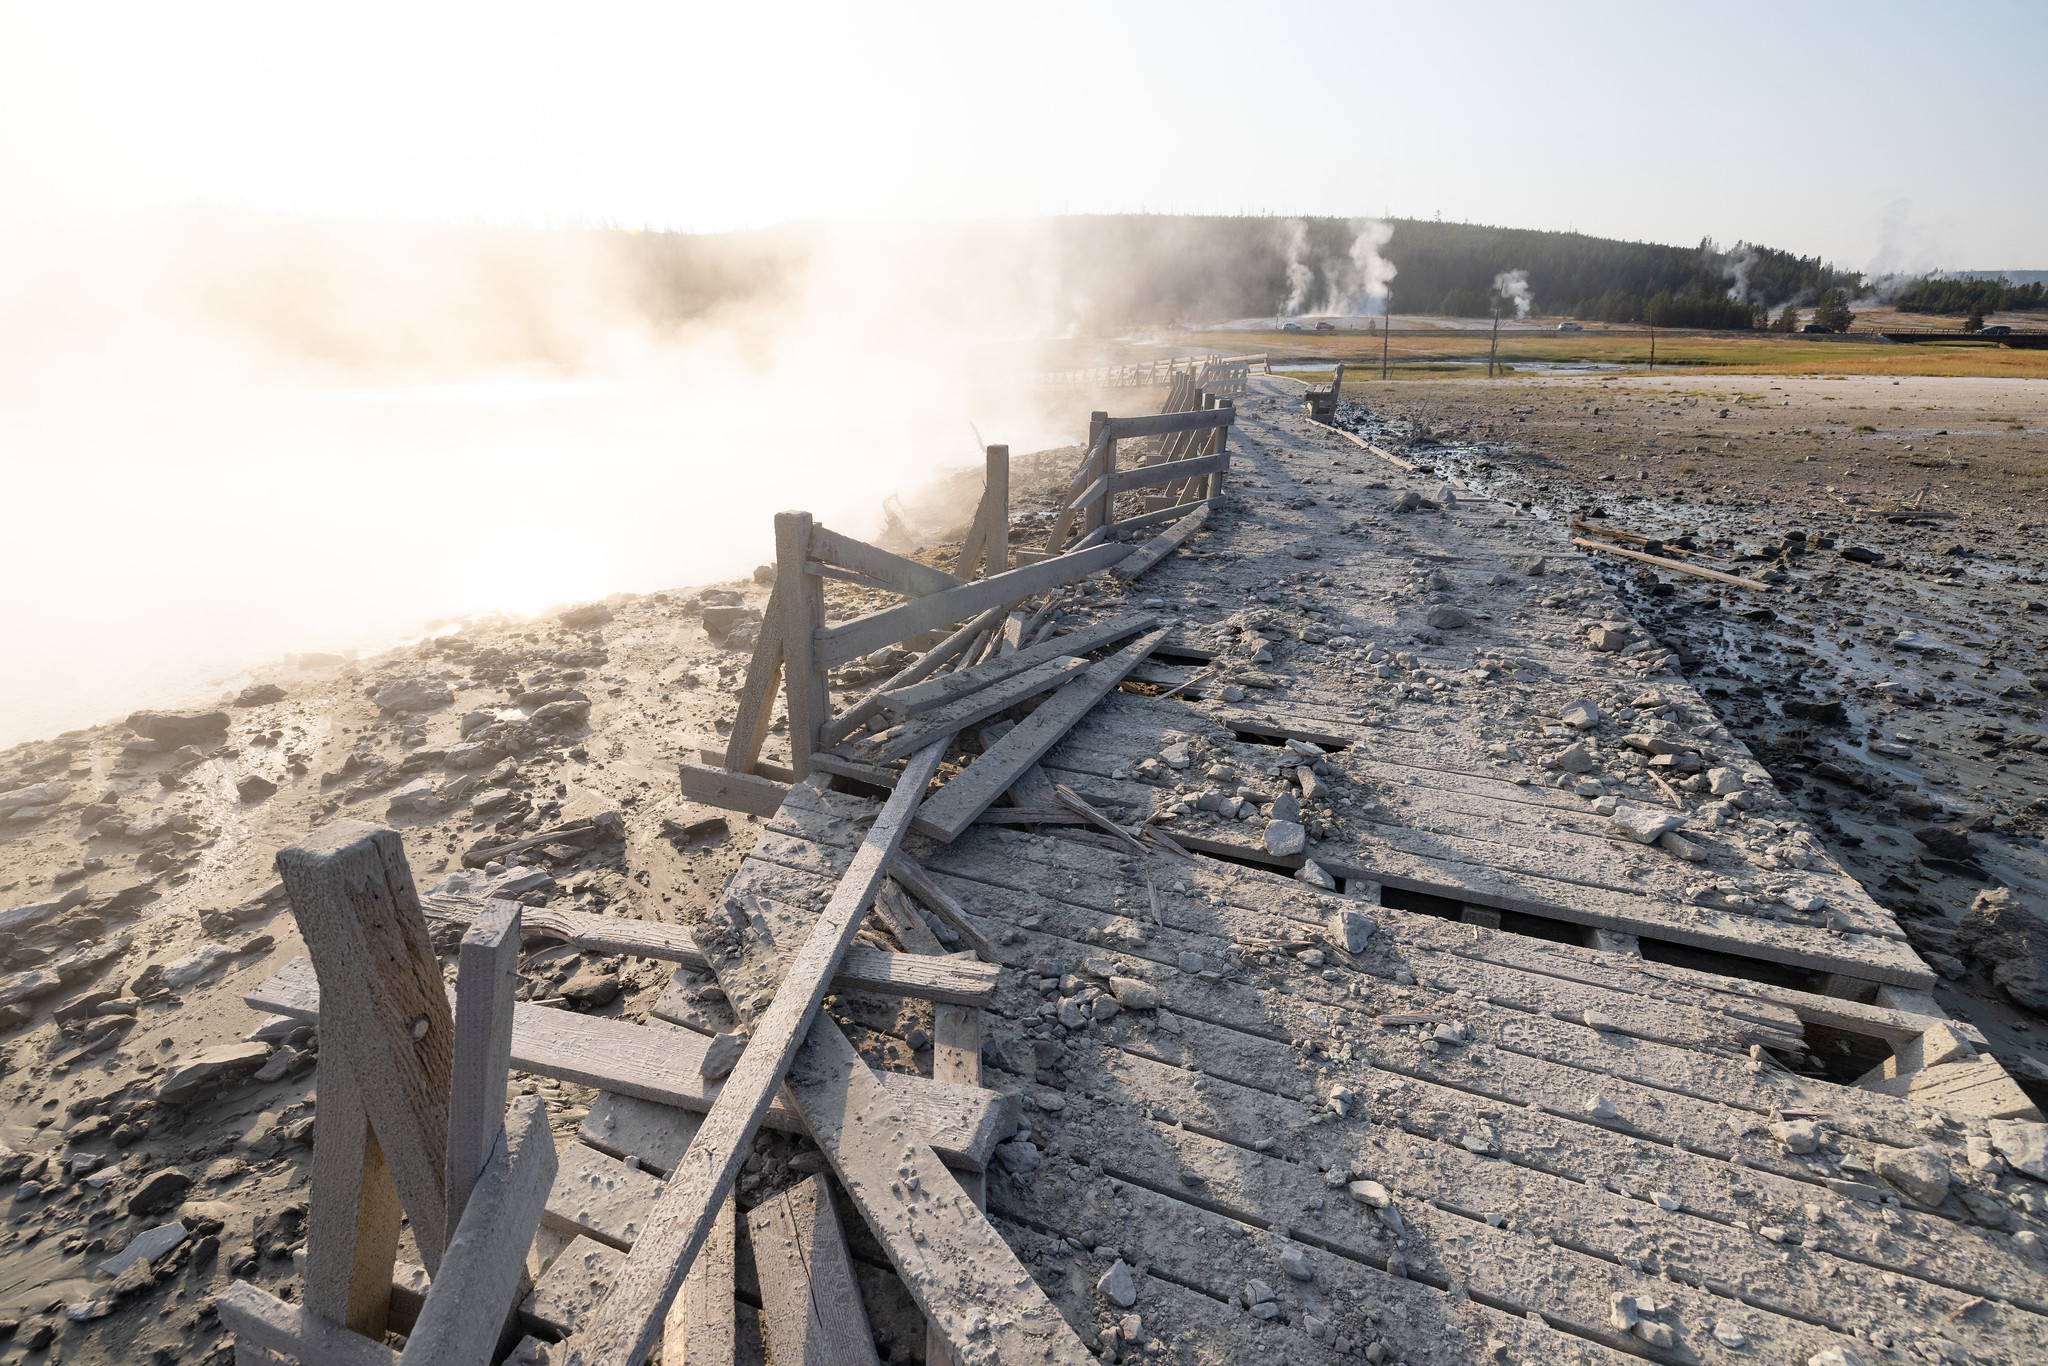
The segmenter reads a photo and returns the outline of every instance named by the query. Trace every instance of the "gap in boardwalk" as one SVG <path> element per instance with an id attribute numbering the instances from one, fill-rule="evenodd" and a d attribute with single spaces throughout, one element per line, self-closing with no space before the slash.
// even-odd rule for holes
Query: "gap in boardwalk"
<path id="1" fill-rule="evenodd" d="M 1511 910 L 1488 908 L 1489 914 L 1498 916 L 1498 929 L 1521 936 L 1580 946 L 1585 944 L 1583 927 L 1571 923 Z M 1457 922 L 1464 922 L 1467 902 L 1424 892 L 1382 886 L 1381 904 Z"/>
<path id="2" fill-rule="evenodd" d="M 1642 937 L 1639 941 L 1642 956 L 1648 961 L 1742 979 L 1814 994 L 1822 996 L 1817 974 L 1794 966 L 1746 958 L 1713 950 Z"/>

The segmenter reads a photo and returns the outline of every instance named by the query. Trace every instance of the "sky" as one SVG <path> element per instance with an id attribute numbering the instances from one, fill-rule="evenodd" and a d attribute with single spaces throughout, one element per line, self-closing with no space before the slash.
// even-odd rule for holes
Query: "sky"
<path id="1" fill-rule="evenodd" d="M 2039 52 L 2048 36 L 2048 5 L 1752 4 L 1115 4 L 946 5 L 460 4 L 21 4 L 0 0 L 0 218 L 59 220 L 173 205 L 212 204 L 327 217 L 533 224 L 602 223 L 707 231 L 804 219 L 983 218 L 1126 211 L 1424 216 L 1676 243 L 1752 240 L 1869 271 L 2048 267 L 2048 191 L 2037 134 L 2048 122 L 2048 82 L 1998 75 L 1997 53 Z"/>

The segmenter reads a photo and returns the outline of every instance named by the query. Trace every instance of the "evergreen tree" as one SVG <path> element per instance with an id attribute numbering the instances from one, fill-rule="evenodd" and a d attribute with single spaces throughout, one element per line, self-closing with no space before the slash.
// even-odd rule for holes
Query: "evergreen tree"
<path id="1" fill-rule="evenodd" d="M 1800 324 L 1798 312 L 1795 305 L 1787 303 L 1780 315 L 1771 325 L 1771 330 L 1783 333 L 1790 333 L 1798 331 Z"/>
<path id="2" fill-rule="evenodd" d="M 1846 331 L 1853 320 L 1854 315 L 1849 308 L 1846 291 L 1834 287 L 1824 292 L 1816 306 L 1814 321 L 1838 332 Z"/>

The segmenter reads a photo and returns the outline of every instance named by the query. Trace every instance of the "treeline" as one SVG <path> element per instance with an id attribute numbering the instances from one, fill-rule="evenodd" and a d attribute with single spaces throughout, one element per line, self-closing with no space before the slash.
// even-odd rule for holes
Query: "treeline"
<path id="1" fill-rule="evenodd" d="M 2002 311 L 2030 311 L 2048 308 L 2048 292 L 2040 281 L 2025 285 L 2015 285 L 2004 277 L 1993 279 L 1947 278 L 1931 276 L 1910 284 L 1895 296 L 1894 305 L 1902 311 L 1914 313 L 1983 316 Z"/>

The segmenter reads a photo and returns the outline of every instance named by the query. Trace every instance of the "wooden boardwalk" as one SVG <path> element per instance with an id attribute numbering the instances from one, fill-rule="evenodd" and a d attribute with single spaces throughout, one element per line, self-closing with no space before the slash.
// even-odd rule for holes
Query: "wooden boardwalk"
<path id="1" fill-rule="evenodd" d="M 1096 1357 L 1174 1363 L 1783 1362 L 2048 1360 L 2048 1187 L 2004 1166 L 2039 1116 L 1966 1025 L 1939 1017 L 1926 970 L 1883 908 L 1821 852 L 1759 766 L 1651 642 L 1627 652 L 1589 648 L 1636 632 L 1556 531 L 1503 504 L 1449 499 L 1275 401 L 1239 408 L 1229 488 L 1131 590 L 1090 588 L 1062 599 L 1059 639 L 1124 680 L 1052 693 L 1039 729 L 1060 737 L 978 822 L 931 800 L 883 889 L 824 1000 L 832 1075 L 797 1068 L 667 1316 L 663 1361 L 930 1361 L 972 1366 Z M 779 800 L 711 919 L 691 928 L 535 912 L 541 931 L 681 964 L 644 1027 L 521 1005 L 508 1024 L 512 1064 L 603 1090 L 556 1167 L 521 1325 L 550 1340 L 589 1330 L 724 1082 L 708 1060 L 763 1009 L 740 960 L 791 955 L 847 878 L 886 794 L 838 771 L 895 781 L 865 734 L 792 786 L 751 778 Z M 807 1098 L 823 1082 L 857 1073 L 855 1052 L 881 1083 L 853 1120 L 888 1132 L 849 1142 Z M 948 756 L 955 797 L 993 771 L 957 763 L 1000 742 L 1018 708 L 975 718 Z M 261 1007 L 313 1018 L 319 995 L 301 964 L 250 996 Z M 1783 1065 L 1830 1049 L 1887 1062 L 1854 1086 Z M 1083 804 L 1130 828 L 1150 820 L 1187 853 L 1084 819 Z M 1675 840 L 1645 845 L 1615 823 L 1683 818 Z M 937 955 L 958 942 L 1001 964 L 992 969 Z M 763 687 L 744 729 L 763 734 L 773 693 Z M 1393 512 L 1410 490 L 1442 508 Z"/>

